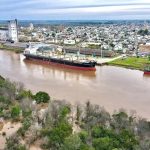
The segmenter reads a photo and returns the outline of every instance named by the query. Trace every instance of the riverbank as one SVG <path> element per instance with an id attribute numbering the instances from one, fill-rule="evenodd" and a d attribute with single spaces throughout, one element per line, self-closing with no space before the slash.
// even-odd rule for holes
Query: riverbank
<path id="1" fill-rule="evenodd" d="M 150 64 L 150 62 L 149 58 L 145 58 L 141 57 L 137 58 L 138 57 L 128 57 L 126 58 L 122 59 L 124 58 L 114 60 L 110 62 L 106 63 L 109 65 L 115 66 L 119 66 L 131 69 L 142 70 L 144 69 L 145 65 Z"/>
<path id="2" fill-rule="evenodd" d="M 96 150 L 105 149 L 109 150 L 116 149 L 148 149 L 145 144 L 149 141 L 150 130 L 149 123 L 147 120 L 139 118 L 134 112 L 128 113 L 122 109 L 111 114 L 102 107 L 101 106 L 92 104 L 88 101 L 82 105 L 81 104 L 71 105 L 69 102 L 65 101 L 54 100 L 50 98 L 48 94 L 44 92 L 39 92 L 33 95 L 31 91 L 26 91 L 21 84 L 9 81 L 2 78 L 0 81 L 0 94 L 1 92 L 0 99 L 1 117 L 2 127 L 0 130 L 0 149 L 10 150 L 41 150 L 56 149 L 60 150 L 83 149 L 91 149 Z"/>
<path id="3" fill-rule="evenodd" d="M 106 65 L 107 63 L 120 59 L 124 57 L 121 55 L 118 56 L 110 58 L 104 58 L 98 57 L 100 58 L 95 58 L 95 62 L 96 61 L 98 66 Z M 91 59 L 92 59 L 92 58 L 91 57 Z"/>
<path id="4" fill-rule="evenodd" d="M 8 45 L 0 43 L 0 48 L 1 50 L 5 50 L 12 51 L 16 53 L 22 53 L 24 49 L 24 48 L 19 47 L 15 46 Z"/>

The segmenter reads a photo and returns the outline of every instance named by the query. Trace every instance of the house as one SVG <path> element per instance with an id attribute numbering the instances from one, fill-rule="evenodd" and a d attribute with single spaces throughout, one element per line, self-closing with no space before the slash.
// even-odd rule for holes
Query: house
<path id="1" fill-rule="evenodd" d="M 5 41 L 8 39 L 8 29 L 6 28 L 0 28 L 0 40 Z"/>
<path id="2" fill-rule="evenodd" d="M 149 55 L 150 53 L 150 43 L 146 43 L 148 44 L 143 45 L 145 44 L 141 44 L 139 47 L 139 54 Z"/>

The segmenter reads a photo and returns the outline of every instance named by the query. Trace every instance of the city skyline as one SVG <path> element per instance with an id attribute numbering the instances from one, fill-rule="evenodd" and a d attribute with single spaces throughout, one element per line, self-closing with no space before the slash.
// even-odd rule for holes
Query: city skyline
<path id="1" fill-rule="evenodd" d="M 59 0 L 55 1 L 43 0 L 28 0 L 24 1 L 16 0 L 2 0 L 0 7 L 1 16 L 1 20 L 11 19 L 18 18 L 16 19 L 41 20 L 106 20 L 122 20 L 129 19 L 133 20 L 140 19 L 149 19 L 150 17 L 150 2 L 147 1 L 149 0 L 120 0 L 119 2 L 115 0 L 106 0 L 108 1 L 100 0 L 88 0 L 84 1 L 74 0 Z"/>

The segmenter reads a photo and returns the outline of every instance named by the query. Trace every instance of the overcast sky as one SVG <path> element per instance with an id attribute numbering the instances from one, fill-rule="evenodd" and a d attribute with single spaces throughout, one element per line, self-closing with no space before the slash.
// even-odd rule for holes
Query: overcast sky
<path id="1" fill-rule="evenodd" d="M 90 20 L 119 19 L 150 19 L 150 0 L 0 0 L 0 13 L 1 17 L 0 18 L 1 20 L 18 18 L 17 19 L 25 19 L 32 20 L 30 19 L 39 20 Z"/>

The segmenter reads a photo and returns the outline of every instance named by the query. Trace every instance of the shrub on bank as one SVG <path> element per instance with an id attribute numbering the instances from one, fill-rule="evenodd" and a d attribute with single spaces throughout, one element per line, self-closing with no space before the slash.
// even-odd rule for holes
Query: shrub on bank
<path id="1" fill-rule="evenodd" d="M 19 117 L 20 113 L 20 111 L 21 111 L 19 106 L 14 106 L 13 108 L 12 106 L 11 112 L 11 116 L 13 119 L 17 119 Z"/>
<path id="2" fill-rule="evenodd" d="M 34 97 L 34 98 L 38 104 L 41 103 L 46 103 L 50 100 L 50 96 L 45 92 L 40 91 L 38 92 L 37 92 L 35 96 Z"/>
<path id="3" fill-rule="evenodd" d="M 16 96 L 16 100 L 22 100 L 24 98 L 28 98 L 33 99 L 34 97 L 34 96 L 30 90 L 23 90 Z"/>

